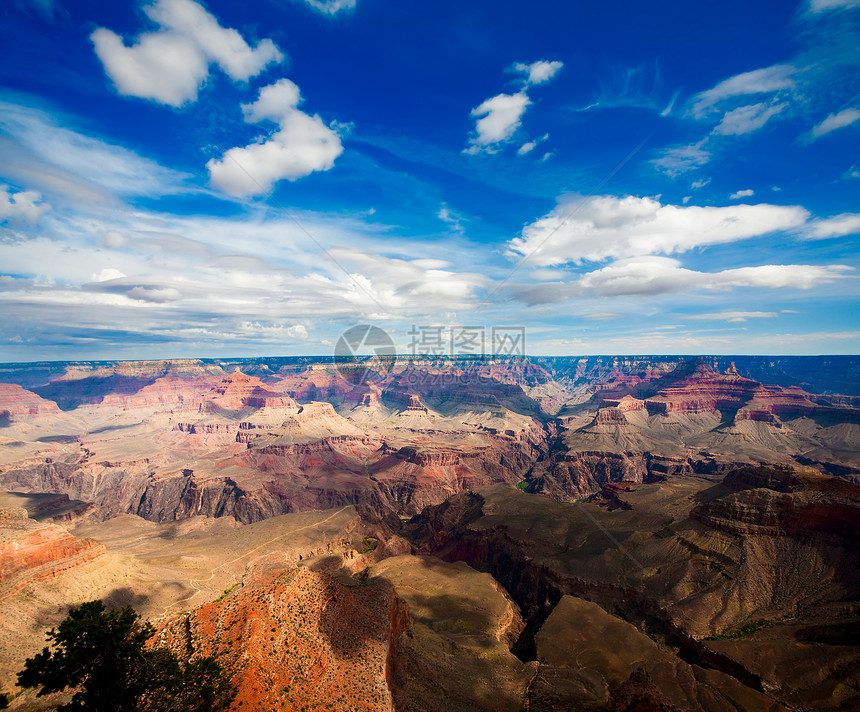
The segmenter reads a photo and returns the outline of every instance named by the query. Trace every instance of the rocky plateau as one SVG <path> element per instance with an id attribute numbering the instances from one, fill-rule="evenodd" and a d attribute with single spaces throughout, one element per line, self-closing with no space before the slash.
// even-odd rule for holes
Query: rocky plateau
<path id="1" fill-rule="evenodd" d="M 0 377 L 0 549 L 0 688 L 12 690 L 15 673 L 72 605 L 99 597 L 113 605 L 132 604 L 158 626 L 158 641 L 183 656 L 218 655 L 238 691 L 232 710 L 770 710 L 859 709 L 860 705 L 860 360 L 853 357 L 641 357 L 537 358 L 533 359 L 398 359 L 367 382 L 341 376 L 336 363 L 302 358 L 1 365 Z M 53 709 L 63 701 L 23 693 L 12 701 L 17 710 Z"/>

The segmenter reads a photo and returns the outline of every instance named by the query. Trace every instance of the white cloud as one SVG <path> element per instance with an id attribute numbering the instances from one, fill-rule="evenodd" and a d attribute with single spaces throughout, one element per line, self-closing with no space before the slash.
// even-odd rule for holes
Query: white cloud
<path id="1" fill-rule="evenodd" d="M 109 249 L 116 249 L 125 245 L 129 242 L 127 238 L 119 232 L 114 230 L 109 230 L 99 244 Z"/>
<path id="2" fill-rule="evenodd" d="M 277 181 L 283 179 L 294 181 L 316 171 L 325 171 L 332 168 L 335 160 L 342 152 L 343 148 L 339 135 L 324 123 L 318 115 L 311 116 L 297 108 L 302 99 L 298 87 L 288 79 L 283 79 L 262 89 L 257 100 L 251 104 L 242 106 L 247 121 L 255 123 L 267 120 L 275 122 L 281 127 L 265 141 L 229 149 L 221 159 L 212 159 L 206 163 L 212 183 L 228 194 L 243 197 L 266 194 Z"/>
<path id="3" fill-rule="evenodd" d="M 0 185 L 0 222 L 8 221 L 15 222 L 23 220 L 33 225 L 37 222 L 41 215 L 50 209 L 49 205 L 43 202 L 41 194 L 36 191 L 21 191 L 13 193 L 6 186 Z"/>
<path id="4" fill-rule="evenodd" d="M 819 219 L 810 222 L 806 231 L 802 236 L 808 239 L 821 239 L 851 235 L 856 234 L 860 234 L 860 214 L 847 213 L 824 219 Z"/>
<path id="5" fill-rule="evenodd" d="M 696 118 L 702 118 L 707 111 L 723 100 L 743 96 L 766 93 L 773 93 L 794 87 L 795 83 L 792 77 L 796 72 L 796 68 L 788 64 L 780 64 L 739 74 L 722 81 L 712 88 L 700 93 L 694 97 L 691 112 Z"/>
<path id="6" fill-rule="evenodd" d="M 73 201 L 81 203 L 108 202 L 117 196 L 159 196 L 187 192 L 186 175 L 161 166 L 157 163 L 123 147 L 84 134 L 61 125 L 56 117 L 41 110 L 9 102 L 0 101 L 0 130 L 7 138 L 0 137 L 0 167 L 8 177 L 39 186 L 43 193 L 55 196 L 59 193 Z"/>
<path id="7" fill-rule="evenodd" d="M 343 10 L 351 10 L 355 8 L 358 0 L 303 0 L 307 5 L 324 14 L 330 15 L 334 15 Z"/>
<path id="8" fill-rule="evenodd" d="M 664 150 L 661 157 L 651 161 L 657 169 L 673 178 L 680 174 L 700 167 L 708 163 L 711 153 L 703 148 L 705 140 L 698 143 L 679 147 L 675 147 Z"/>
<path id="9" fill-rule="evenodd" d="M 710 313 L 684 316 L 688 320 L 722 320 L 732 322 L 743 322 L 748 319 L 763 318 L 777 318 L 779 313 L 775 312 L 747 311 L 724 311 L 726 312 Z"/>
<path id="10" fill-rule="evenodd" d="M 177 301 L 181 299 L 182 295 L 177 289 L 170 287 L 135 286 L 126 292 L 127 296 L 133 299 L 149 302 L 160 303 L 165 303 Z"/>
<path id="11" fill-rule="evenodd" d="M 550 61 L 540 60 L 530 64 L 520 63 L 515 63 L 512 68 L 515 72 L 526 74 L 525 82 L 526 86 L 545 83 L 554 77 L 563 66 L 563 63 L 559 61 Z"/>
<path id="12" fill-rule="evenodd" d="M 462 234 L 464 230 L 460 216 L 453 212 L 444 202 L 437 213 L 438 218 L 450 226 L 453 232 Z"/>
<path id="13" fill-rule="evenodd" d="M 811 130 L 811 135 L 812 139 L 816 139 L 835 130 L 846 127 L 860 120 L 860 109 L 854 108 L 847 108 L 835 114 L 830 115 Z"/>
<path id="14" fill-rule="evenodd" d="M 177 107 L 196 100 L 198 90 L 208 76 L 210 63 L 216 63 L 233 81 L 245 81 L 261 72 L 267 65 L 282 61 L 283 55 L 270 39 L 265 39 L 252 49 L 235 29 L 223 28 L 213 16 L 194 0 L 156 0 L 144 9 L 149 18 L 159 25 L 160 30 L 140 35 L 136 44 L 127 47 L 119 35 L 105 28 L 98 28 L 91 35 L 96 53 L 119 93 L 159 102 Z"/>
<path id="15" fill-rule="evenodd" d="M 696 190 L 707 186 L 711 181 L 710 177 L 705 179 L 699 179 L 691 183 L 691 189 Z"/>
<path id="16" fill-rule="evenodd" d="M 747 197 L 751 197 L 756 192 L 752 189 L 746 189 L 742 190 L 739 190 L 731 194 L 729 197 L 731 200 L 735 200 Z"/>
<path id="17" fill-rule="evenodd" d="M 91 277 L 91 282 L 103 282 L 126 277 L 124 273 L 114 268 L 107 267 L 101 270 L 97 273 L 94 273 Z"/>
<path id="18" fill-rule="evenodd" d="M 476 123 L 476 134 L 470 138 L 471 145 L 466 153 L 476 153 L 484 150 L 492 152 L 496 145 L 509 140 L 520 125 L 522 116 L 531 102 L 525 92 L 520 92 L 512 95 L 500 94 L 485 101 L 471 111 L 471 116 L 480 117 Z"/>
<path id="19" fill-rule="evenodd" d="M 548 132 L 541 137 L 525 143 L 517 150 L 517 155 L 521 156 L 525 155 L 529 153 L 541 143 L 549 138 Z"/>
<path id="20" fill-rule="evenodd" d="M 762 128 L 769 119 L 783 110 L 786 104 L 778 104 L 770 105 L 763 103 L 759 103 L 752 105 L 742 106 L 725 113 L 721 121 L 714 129 L 713 133 L 720 135 L 740 135 L 747 134 Z"/>
<path id="21" fill-rule="evenodd" d="M 817 13 L 833 10 L 841 10 L 860 7 L 860 0 L 810 0 L 809 6 L 810 12 Z"/>
<path id="22" fill-rule="evenodd" d="M 570 298 L 598 297 L 651 296 L 698 290 L 721 291 L 736 288 L 784 288 L 807 289 L 838 279 L 853 268 L 842 265 L 766 265 L 710 272 L 703 272 L 683 268 L 678 260 L 664 257 L 649 256 L 619 260 L 601 269 L 589 272 L 574 282 L 521 286 L 514 289 L 516 296 L 529 305 L 560 302 Z"/>
<path id="23" fill-rule="evenodd" d="M 530 261 L 541 267 L 571 262 L 598 261 L 660 253 L 665 254 L 680 253 L 697 247 L 737 241 L 779 230 L 793 229 L 805 224 L 809 213 L 801 207 L 762 204 L 713 207 L 663 205 L 652 198 L 598 196 L 584 199 L 571 199 L 560 204 L 549 214 L 525 227 L 521 236 L 508 242 L 510 254 L 531 255 Z"/>
<path id="24" fill-rule="evenodd" d="M 853 179 L 860 178 L 860 169 L 856 165 L 852 165 L 843 175 L 843 179 Z"/>
<path id="25" fill-rule="evenodd" d="M 563 66 L 562 62 L 541 60 L 530 64 L 516 63 L 508 69 L 526 75 L 523 81 L 523 88 L 515 94 L 499 94 L 486 100 L 471 111 L 470 115 L 477 119 L 474 133 L 469 138 L 470 145 L 463 152 L 467 154 L 495 153 L 500 145 L 510 140 L 520 126 L 523 115 L 532 102 L 526 91 L 531 85 L 541 84 L 550 80 Z M 541 139 L 525 142 L 518 150 L 518 155 L 525 155 L 549 136 L 545 134 Z M 545 154 L 543 161 L 551 155 Z"/>

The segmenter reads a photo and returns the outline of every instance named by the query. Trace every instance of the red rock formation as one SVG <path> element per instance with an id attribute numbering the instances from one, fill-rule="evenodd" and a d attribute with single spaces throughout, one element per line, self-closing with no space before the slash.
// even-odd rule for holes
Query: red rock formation
<path id="1" fill-rule="evenodd" d="M 105 547 L 96 541 L 74 537 L 58 525 L 37 522 L 28 518 L 25 509 L 2 509 L 0 513 L 0 599 L 17 592 L 33 579 L 53 578 L 61 573 L 75 568 L 105 555 Z"/>
<path id="2" fill-rule="evenodd" d="M 246 375 L 238 370 L 223 380 L 213 389 L 212 394 L 208 401 L 218 407 L 228 409 L 237 409 L 245 407 L 264 408 L 291 408 L 296 407 L 296 403 L 290 396 L 280 392 L 276 392 L 266 387 L 259 378 Z"/>
<path id="3" fill-rule="evenodd" d="M 24 415 L 37 415 L 55 413 L 59 412 L 59 406 L 53 401 L 47 400 L 17 385 L 4 383 L 0 383 L 0 414 L 5 412 L 12 417 Z"/>
<path id="4" fill-rule="evenodd" d="M 229 709 L 236 711 L 258 710 L 265 712 L 320 709 L 392 712 L 394 705 L 389 684 L 393 667 L 393 649 L 398 638 L 409 624 L 408 613 L 394 594 L 393 588 L 383 581 L 348 586 L 329 575 L 304 568 L 284 573 L 270 585 L 241 592 L 222 601 L 211 603 L 167 624 L 157 635 L 155 641 L 185 655 L 216 655 L 226 668 L 238 693 Z"/>
<path id="5" fill-rule="evenodd" d="M 108 394 L 101 400 L 104 405 L 115 405 L 132 408 L 155 406 L 163 404 L 181 404 L 190 408 L 197 407 L 204 394 L 211 390 L 215 382 L 215 377 L 204 377 L 189 379 L 172 376 L 165 376 L 156 379 L 153 383 L 144 386 L 134 394 L 127 395 L 116 393 Z"/>

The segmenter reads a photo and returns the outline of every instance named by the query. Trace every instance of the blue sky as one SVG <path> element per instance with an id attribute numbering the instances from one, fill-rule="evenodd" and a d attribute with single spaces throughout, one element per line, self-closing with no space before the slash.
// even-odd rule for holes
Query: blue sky
<path id="1" fill-rule="evenodd" d="M 162 0 L 121 3 L 63 0 L 11 0 L 0 13 L 0 361 L 329 354 L 340 333 L 355 323 L 373 323 L 388 331 L 401 350 L 409 353 L 412 327 L 472 328 L 523 327 L 528 352 L 537 354 L 860 353 L 858 254 L 860 219 L 860 4 L 857 0 L 698 3 L 438 1 L 430 4 L 373 0 L 260 0 L 248 8 L 224 1 Z"/>

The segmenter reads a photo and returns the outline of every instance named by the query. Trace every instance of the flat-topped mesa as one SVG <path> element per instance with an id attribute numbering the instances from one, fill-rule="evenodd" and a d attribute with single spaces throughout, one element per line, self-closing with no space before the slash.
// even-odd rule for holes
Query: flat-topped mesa
<path id="1" fill-rule="evenodd" d="M 0 418 L 14 419 L 15 416 L 37 415 L 55 413 L 61 411 L 54 401 L 44 399 L 34 393 L 14 384 L 0 383 Z"/>
<path id="2" fill-rule="evenodd" d="M 111 393 L 104 396 L 101 402 L 105 406 L 115 405 L 127 408 L 142 408 L 164 404 L 173 405 L 181 405 L 188 408 L 198 407 L 205 394 L 210 391 L 215 377 L 184 378 L 173 376 L 164 376 L 158 378 L 152 383 L 143 387 L 134 394 Z"/>
<path id="3" fill-rule="evenodd" d="M 860 486 L 843 480 L 822 475 L 816 472 L 775 466 L 777 467 L 742 468 L 728 473 L 722 483 L 736 491 L 731 494 L 698 506 L 691 511 L 691 517 L 713 528 L 741 535 L 794 536 L 809 538 L 815 536 L 843 538 L 855 541 L 860 540 Z"/>
<path id="4" fill-rule="evenodd" d="M 718 411 L 737 411 L 737 421 L 754 420 L 778 425 L 778 420 L 774 416 L 787 415 L 796 417 L 810 415 L 822 408 L 810 399 L 810 395 L 797 386 L 787 388 L 762 384 L 757 381 L 740 376 L 735 368 L 728 367 L 725 374 L 721 374 L 702 361 L 683 362 L 672 372 L 655 383 L 653 387 L 662 386 L 657 392 L 644 399 L 644 405 L 650 414 L 691 413 Z M 611 404 L 611 399 L 603 398 L 604 402 Z"/>
<path id="5" fill-rule="evenodd" d="M 412 394 L 409 398 L 409 403 L 406 409 L 407 411 L 429 413 L 428 409 L 421 401 L 420 396 Z"/>
<path id="6" fill-rule="evenodd" d="M 293 408 L 298 406 L 294 400 L 287 394 L 274 391 L 265 386 L 259 378 L 247 375 L 237 370 L 212 389 L 212 396 L 207 400 L 218 407 L 228 409 L 236 409 L 245 407 L 262 408 Z"/>
<path id="7" fill-rule="evenodd" d="M 339 421 L 343 419 L 336 412 L 331 404 L 326 402 L 313 402 L 300 406 L 296 414 L 284 422 L 285 427 L 290 422 L 294 422 L 299 424 L 312 422 L 316 421 L 331 420 Z"/>
<path id="8" fill-rule="evenodd" d="M 294 446 L 329 440 L 334 436 L 346 436 L 347 440 L 363 441 L 364 433 L 352 423 L 338 414 L 330 403 L 322 402 L 314 402 L 301 406 L 296 413 L 290 415 L 275 427 L 264 429 L 261 433 L 249 432 L 249 428 L 238 431 L 236 441 L 247 443 L 247 447 L 274 454 L 294 452 Z"/>
<path id="9" fill-rule="evenodd" d="M 601 408 L 595 415 L 589 427 L 604 426 L 620 426 L 629 425 L 629 422 L 625 416 L 623 410 L 619 407 L 614 406 Z"/>
<path id="10" fill-rule="evenodd" d="M 447 467 L 460 465 L 464 460 L 480 458 L 488 448 L 480 448 L 469 450 L 464 450 L 433 448 L 421 448 L 413 446 L 404 446 L 392 454 L 399 459 L 424 467 Z"/>

